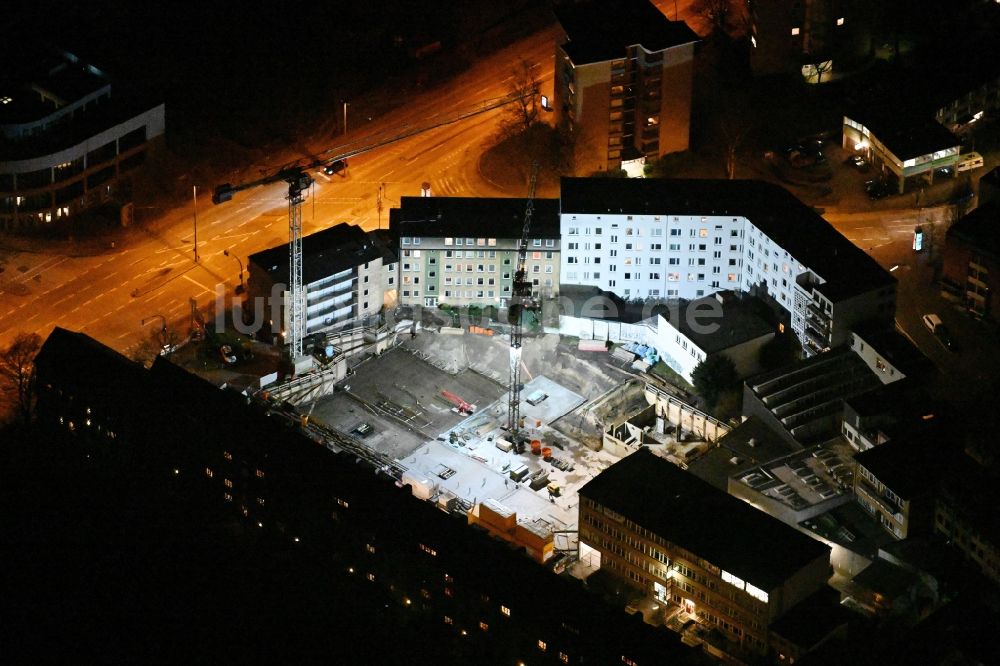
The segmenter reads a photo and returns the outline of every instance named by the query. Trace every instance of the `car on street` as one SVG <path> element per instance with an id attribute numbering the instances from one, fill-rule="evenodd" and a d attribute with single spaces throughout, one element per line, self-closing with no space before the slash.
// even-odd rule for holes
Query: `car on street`
<path id="1" fill-rule="evenodd" d="M 958 347 L 953 338 L 950 331 L 937 314 L 931 313 L 922 315 L 922 320 L 925 326 L 941 343 L 945 348 L 951 351 L 958 351 Z"/>
<path id="2" fill-rule="evenodd" d="M 870 199 L 874 201 L 884 198 L 892 192 L 886 182 L 878 180 L 870 180 L 865 182 L 865 189 Z"/>

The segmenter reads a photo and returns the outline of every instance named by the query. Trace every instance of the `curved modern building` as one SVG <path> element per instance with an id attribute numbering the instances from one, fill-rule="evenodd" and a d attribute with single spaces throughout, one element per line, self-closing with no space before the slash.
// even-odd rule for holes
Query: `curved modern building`
<path id="1" fill-rule="evenodd" d="M 105 72 L 67 52 L 45 49 L 22 49 L 4 56 L 0 85 L 0 229 L 15 230 L 49 224 L 95 205 L 113 200 L 124 202 L 128 197 L 128 174 L 143 163 L 150 143 L 165 133 L 164 105 L 129 99 L 122 95 L 112 96 L 112 82 Z"/>

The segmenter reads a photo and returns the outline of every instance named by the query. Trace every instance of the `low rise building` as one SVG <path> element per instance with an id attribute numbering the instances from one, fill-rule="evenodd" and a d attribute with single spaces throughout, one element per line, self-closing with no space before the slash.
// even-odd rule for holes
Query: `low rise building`
<path id="1" fill-rule="evenodd" d="M 879 380 L 858 356 L 845 347 L 797 362 L 793 364 L 749 378 L 744 384 L 743 415 L 760 417 L 792 446 L 803 446 L 826 441 L 836 436 L 841 430 L 844 399 L 882 385 Z"/>
<path id="2" fill-rule="evenodd" d="M 0 84 L 0 211 L 0 228 L 7 230 L 44 226 L 112 200 L 119 205 L 131 202 L 129 178 L 159 142 L 165 131 L 164 103 L 138 99 L 116 86 L 112 97 L 112 81 L 106 72 L 66 51 L 8 41 L 0 50 L 6 76 Z"/>
<path id="3" fill-rule="evenodd" d="M 880 324 L 868 325 L 862 324 L 852 329 L 850 343 L 851 348 L 868 366 L 885 385 L 908 377 L 915 380 L 927 379 L 936 372 L 935 366 L 909 339 L 894 329 Z"/>
<path id="4" fill-rule="evenodd" d="M 664 361 L 688 382 L 692 382 L 692 373 L 699 364 L 716 355 L 724 356 L 733 362 L 737 374 L 741 379 L 760 371 L 759 355 L 763 346 L 775 338 L 775 328 L 760 315 L 761 310 L 754 307 L 755 302 L 767 312 L 767 306 L 752 298 L 727 289 L 702 298 L 686 302 L 668 312 L 666 317 L 662 314 L 658 315 L 658 320 L 655 346 Z"/>
<path id="5" fill-rule="evenodd" d="M 345 222 L 302 238 L 302 268 L 306 305 L 306 335 L 360 324 L 380 313 L 384 306 L 393 306 L 392 295 L 397 279 L 397 269 L 392 249 L 383 245 L 378 236 Z M 259 337 L 275 343 L 284 343 L 290 317 L 288 284 L 290 260 L 287 243 L 251 255 L 248 259 L 249 278 L 244 311 L 260 325 Z"/>
<path id="6" fill-rule="evenodd" d="M 918 436 L 896 439 L 859 453 L 855 458 L 854 492 L 857 502 L 878 520 L 883 529 L 899 539 L 930 532 L 934 511 L 934 498 L 938 481 L 942 476 L 948 450 L 936 436 L 926 432 Z"/>
<path id="7" fill-rule="evenodd" d="M 855 450 L 864 451 L 899 437 L 905 437 L 934 424 L 939 407 L 921 386 L 913 380 L 904 380 L 885 385 L 845 398 L 841 432 Z"/>
<path id="8" fill-rule="evenodd" d="M 720 632 L 730 641 L 754 653 L 767 653 L 770 625 L 798 603 L 825 586 L 830 573 L 829 548 L 712 486 L 641 447 L 637 452 L 612 465 L 580 489 L 579 521 L 581 559 L 599 560 L 601 568 L 624 583 L 666 603 L 680 606 L 686 613 Z"/>
<path id="9" fill-rule="evenodd" d="M 399 281 L 399 302 L 404 305 L 434 307 L 445 304 L 458 307 L 471 305 L 505 307 L 510 297 L 514 273 L 517 267 L 519 242 L 523 232 L 527 199 L 443 197 L 402 197 L 399 208 L 390 210 L 390 227 L 399 241 L 400 260 Z M 526 260 L 527 278 L 531 280 L 535 298 L 546 298 L 558 295 L 560 280 L 560 241 L 557 199 L 535 199 L 533 205 Z"/>

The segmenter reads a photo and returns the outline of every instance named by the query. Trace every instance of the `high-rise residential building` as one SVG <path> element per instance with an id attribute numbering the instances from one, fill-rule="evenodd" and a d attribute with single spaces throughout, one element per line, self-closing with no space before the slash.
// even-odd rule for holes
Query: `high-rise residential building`
<path id="1" fill-rule="evenodd" d="M 571 135 L 574 145 L 576 170 L 581 173 L 619 169 L 627 162 L 688 149 L 696 36 L 682 21 L 670 21 L 647 0 L 616 0 L 612 2 L 570 2 L 556 7 L 556 16 L 567 38 L 556 51 L 554 99 L 557 122 Z"/>
<path id="2" fill-rule="evenodd" d="M 378 232 L 365 232 L 358 226 L 343 223 L 304 237 L 302 244 L 302 266 L 306 305 L 306 334 L 342 328 L 354 322 L 360 323 L 379 313 L 383 306 L 392 306 L 398 277 L 394 253 L 382 243 Z M 283 344 L 290 314 L 288 306 L 289 253 L 287 243 L 253 254 L 248 259 L 248 298 L 244 307 L 246 317 L 255 319 L 261 327 L 260 337 Z"/>
<path id="3" fill-rule="evenodd" d="M 527 200 L 448 197 L 403 197 L 399 207 L 390 211 L 390 227 L 399 239 L 399 304 L 433 307 L 443 304 L 454 306 L 472 305 L 506 307 L 518 261 L 518 249 L 524 226 Z M 527 277 L 532 281 L 534 297 L 543 298 L 557 295 L 560 281 L 560 247 L 558 199 L 535 199 L 533 205 L 526 259 Z"/>
<path id="4" fill-rule="evenodd" d="M 891 323 L 895 312 L 895 279 L 815 212 L 782 187 L 760 181 L 585 178 L 564 178 L 561 183 L 560 224 L 562 235 L 561 280 L 566 284 L 595 286 L 629 299 L 697 299 L 725 289 L 750 292 L 768 299 L 786 313 L 787 321 L 809 355 L 849 342 L 851 327 L 864 322 Z"/>

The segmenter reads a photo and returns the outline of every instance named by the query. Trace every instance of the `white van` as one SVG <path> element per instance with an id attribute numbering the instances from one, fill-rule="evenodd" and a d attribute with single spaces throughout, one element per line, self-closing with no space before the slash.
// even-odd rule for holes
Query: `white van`
<path id="1" fill-rule="evenodd" d="M 935 314 L 925 314 L 922 318 L 925 325 L 932 333 L 936 332 L 939 326 L 941 326 L 942 322 L 939 316 Z"/>
<path id="2" fill-rule="evenodd" d="M 984 165 L 984 159 L 978 152 L 971 152 L 961 157 L 960 161 L 956 163 L 956 172 L 962 172 L 983 167 Z"/>

